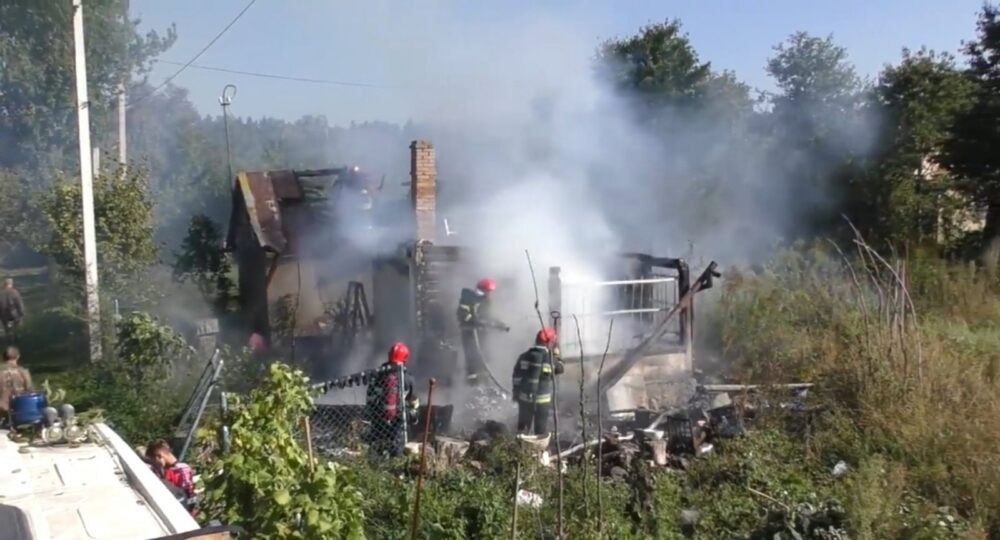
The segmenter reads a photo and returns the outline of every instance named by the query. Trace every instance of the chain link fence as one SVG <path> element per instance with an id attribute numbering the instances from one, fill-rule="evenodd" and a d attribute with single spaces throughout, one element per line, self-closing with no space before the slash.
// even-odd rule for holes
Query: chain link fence
<path id="1" fill-rule="evenodd" d="M 408 432 L 417 420 L 417 403 L 407 398 L 416 398 L 413 387 L 414 381 L 402 365 L 386 365 L 381 367 L 352 374 L 314 385 L 313 390 L 319 393 L 314 410 L 310 418 L 311 440 L 314 450 L 317 454 L 333 460 L 365 456 L 401 456 L 408 440 Z"/>

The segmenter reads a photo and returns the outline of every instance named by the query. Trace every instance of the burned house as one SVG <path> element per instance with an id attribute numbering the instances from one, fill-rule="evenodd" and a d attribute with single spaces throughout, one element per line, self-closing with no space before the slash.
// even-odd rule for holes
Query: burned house
<path id="1" fill-rule="evenodd" d="M 366 228 L 376 212 L 374 200 L 382 185 L 356 167 L 299 171 L 292 170 L 240 172 L 235 179 L 232 198 L 232 209 L 226 246 L 233 254 L 239 270 L 238 286 L 242 313 L 247 330 L 270 339 L 288 337 L 306 353 L 311 349 L 322 348 L 330 330 L 330 306 L 343 295 L 349 283 L 367 272 L 368 264 L 345 264 L 356 259 L 351 242 L 346 239 L 357 232 L 352 227 Z"/>
<path id="2" fill-rule="evenodd" d="M 346 355 L 344 343 L 329 340 L 330 306 L 352 286 L 354 300 L 342 313 L 344 319 L 359 320 L 371 325 L 364 337 L 374 352 L 384 350 L 392 341 L 405 340 L 416 353 L 411 368 L 418 377 L 436 377 L 446 385 L 453 374 L 462 372 L 455 308 L 461 287 L 474 282 L 479 276 L 467 246 L 455 245 L 438 216 L 435 148 L 427 141 L 412 142 L 409 196 L 406 203 L 406 237 L 365 252 L 354 252 L 345 237 L 359 233 L 343 229 L 364 220 L 378 228 L 382 204 L 397 214 L 402 207 L 383 200 L 371 205 L 331 205 L 329 193 L 345 171 L 288 171 L 240 173 L 235 187 L 229 241 L 240 269 L 240 290 L 249 327 L 267 337 L 289 322 L 281 320 L 282 308 L 291 299 L 297 309 L 292 321 L 296 338 L 317 342 L 320 363 L 333 364 Z M 707 284 L 693 278 L 684 260 L 640 254 L 613 256 L 602 280 L 581 282 L 566 278 L 557 267 L 540 274 L 544 319 L 559 330 L 561 352 L 568 365 L 562 389 L 577 388 L 583 362 L 586 385 L 597 386 L 597 366 L 608 349 L 600 390 L 609 411 L 658 408 L 683 399 L 692 372 L 693 292 Z M 537 327 L 537 321 L 521 335 L 508 338 L 519 347 L 524 347 Z M 342 182 L 347 194 L 361 194 L 366 183 Z M 509 380 L 509 371 L 496 365 L 498 386 Z M 373 353 L 359 368 L 375 367 L 382 357 Z M 616 329 L 610 342 L 606 339 L 611 319 Z M 342 372 L 334 367 L 313 375 Z"/>

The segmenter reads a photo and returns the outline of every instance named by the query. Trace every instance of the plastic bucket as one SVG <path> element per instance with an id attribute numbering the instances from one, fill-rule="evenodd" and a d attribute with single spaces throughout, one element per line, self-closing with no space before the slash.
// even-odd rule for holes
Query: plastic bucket
<path id="1" fill-rule="evenodd" d="M 42 422 L 43 418 L 42 410 L 48 406 L 47 398 L 44 393 L 24 393 L 14 397 L 11 402 L 11 408 L 12 422 L 14 426 L 21 426 L 39 424 Z"/>

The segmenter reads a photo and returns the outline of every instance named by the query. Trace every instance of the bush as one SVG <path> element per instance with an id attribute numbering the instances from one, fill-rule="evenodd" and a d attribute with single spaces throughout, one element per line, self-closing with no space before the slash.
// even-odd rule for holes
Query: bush
<path id="1" fill-rule="evenodd" d="M 204 502 L 205 517 L 244 527 L 253 538 L 282 539 L 306 539 L 363 538 L 363 494 L 350 480 L 351 475 L 332 463 L 316 465 L 310 462 L 307 452 L 300 442 L 300 427 L 313 408 L 306 380 L 302 373 L 275 362 L 260 387 L 252 391 L 245 403 L 234 402 L 230 421 L 232 437 L 231 451 L 213 463 L 209 473 Z"/>
<path id="2" fill-rule="evenodd" d="M 118 322 L 115 354 L 105 353 L 103 361 L 80 368 L 72 381 L 65 381 L 70 400 L 81 410 L 100 410 L 109 423 L 127 440 L 135 444 L 144 444 L 159 438 L 170 437 L 179 419 L 184 402 L 191 389 L 189 374 L 177 372 L 175 365 L 189 365 L 187 360 L 191 352 L 184 340 L 175 332 L 146 313 L 133 312 Z"/>

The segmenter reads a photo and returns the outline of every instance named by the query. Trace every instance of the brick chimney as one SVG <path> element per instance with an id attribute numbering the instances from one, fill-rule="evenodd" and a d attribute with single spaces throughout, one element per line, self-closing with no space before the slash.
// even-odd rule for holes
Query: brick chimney
<path id="1" fill-rule="evenodd" d="M 410 146 L 411 154 L 411 202 L 415 211 L 416 232 L 415 240 L 435 240 L 436 226 L 436 176 L 435 153 L 433 145 L 428 141 L 413 141 Z"/>

